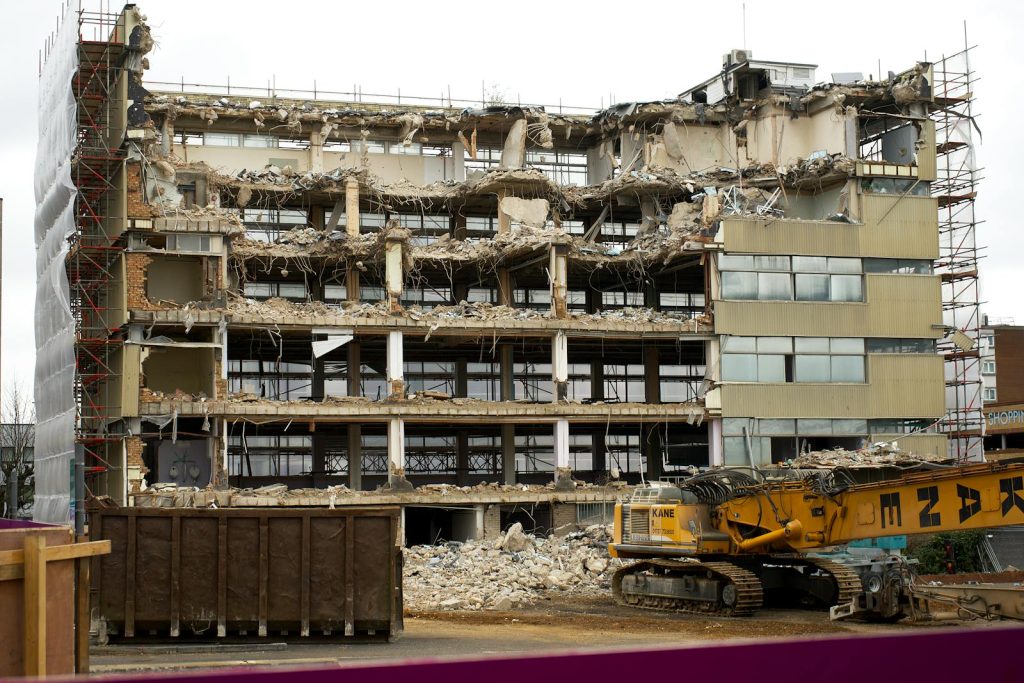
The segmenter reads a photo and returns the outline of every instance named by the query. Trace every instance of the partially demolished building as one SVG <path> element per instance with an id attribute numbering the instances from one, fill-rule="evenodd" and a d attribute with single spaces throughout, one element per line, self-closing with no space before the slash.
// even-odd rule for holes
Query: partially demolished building
<path id="1" fill-rule="evenodd" d="M 175 92 L 142 82 L 150 37 L 142 15 L 130 6 L 108 21 L 109 37 L 80 45 L 79 100 L 78 241 L 67 260 L 76 317 L 80 432 L 91 471 L 89 490 L 123 501 L 144 482 L 250 487 L 283 482 L 290 487 L 404 490 L 426 484 L 596 484 L 661 477 L 708 465 L 760 466 L 796 457 L 800 451 L 896 439 L 905 451 L 946 453 L 943 357 L 936 350 L 944 336 L 937 206 L 929 185 L 937 179 L 934 73 L 926 62 L 887 79 L 816 85 L 813 65 L 755 61 L 740 51 L 728 54 L 721 74 L 669 101 L 622 104 L 588 115 L 496 103 L 373 104 L 327 97 Z"/>

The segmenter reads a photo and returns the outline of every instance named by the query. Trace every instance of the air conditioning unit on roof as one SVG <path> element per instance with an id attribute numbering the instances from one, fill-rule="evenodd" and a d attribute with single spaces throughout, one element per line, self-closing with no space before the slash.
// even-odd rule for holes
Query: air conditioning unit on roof
<path id="1" fill-rule="evenodd" d="M 732 49 L 728 55 L 723 56 L 723 63 L 726 67 L 746 62 L 752 59 L 752 51 L 743 49 Z"/>

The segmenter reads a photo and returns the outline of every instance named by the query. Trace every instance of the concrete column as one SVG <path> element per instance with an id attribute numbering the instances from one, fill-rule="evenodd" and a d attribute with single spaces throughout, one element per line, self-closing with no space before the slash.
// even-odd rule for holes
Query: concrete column
<path id="1" fill-rule="evenodd" d="M 325 397 L 325 362 L 323 358 L 316 358 L 311 352 L 311 386 L 310 399 L 314 401 L 322 401 Z"/>
<path id="2" fill-rule="evenodd" d="M 560 419 L 555 422 L 554 429 L 555 482 L 558 489 L 571 489 L 575 487 L 572 481 L 572 470 L 570 465 L 569 432 L 569 422 L 565 419 Z"/>
<path id="3" fill-rule="evenodd" d="M 460 141 L 457 140 L 452 143 L 452 158 L 453 180 L 460 182 L 466 180 L 465 157 L 465 145 Z"/>
<path id="4" fill-rule="evenodd" d="M 647 460 L 647 477 L 651 480 L 658 480 L 662 475 L 662 461 L 663 457 L 660 424 L 643 424 L 641 450 Z M 660 404 L 660 364 L 659 351 L 656 346 L 646 346 L 644 350 L 645 390 L 646 404 Z"/>
<path id="5" fill-rule="evenodd" d="M 455 360 L 454 396 L 458 398 L 468 398 L 468 361 L 464 358 Z"/>
<path id="6" fill-rule="evenodd" d="M 722 436 L 722 418 L 711 418 L 708 424 L 709 450 L 709 465 L 713 467 L 724 465 L 724 452 Z"/>
<path id="7" fill-rule="evenodd" d="M 346 299 L 349 303 L 360 304 L 361 297 L 360 272 L 355 265 L 355 260 L 350 260 L 347 262 L 346 279 Z"/>
<path id="8" fill-rule="evenodd" d="M 501 210 L 501 204 L 503 199 L 509 195 L 506 190 L 503 189 L 498 191 L 498 200 L 497 204 L 498 218 L 498 228 L 497 232 L 500 234 L 509 232 L 511 228 L 511 217 Z"/>
<path id="9" fill-rule="evenodd" d="M 643 282 L 644 307 L 657 311 L 660 307 L 660 295 L 653 281 L 648 280 Z"/>
<path id="10" fill-rule="evenodd" d="M 347 447 L 349 488 L 355 491 L 361 490 L 362 463 L 361 452 L 362 441 L 361 426 L 359 423 L 350 423 L 347 429 Z"/>
<path id="11" fill-rule="evenodd" d="M 324 168 L 323 146 L 325 137 L 318 131 L 310 133 L 309 139 L 310 143 L 309 158 L 310 170 L 313 172 L 322 172 Z"/>
<path id="12" fill-rule="evenodd" d="M 568 317 L 567 298 L 567 271 L 568 249 L 567 245 L 561 244 L 553 244 L 550 249 L 549 268 L 549 277 L 551 278 L 552 310 L 554 317 L 563 319 Z"/>
<path id="13" fill-rule="evenodd" d="M 464 430 L 459 430 L 456 434 L 456 467 L 457 485 L 462 486 L 467 485 L 470 464 L 469 461 L 469 440 L 468 433 Z"/>
<path id="14" fill-rule="evenodd" d="M 567 337 L 564 331 L 557 331 L 552 339 L 552 360 L 553 402 L 567 400 L 568 389 Z"/>
<path id="15" fill-rule="evenodd" d="M 169 156 L 172 150 L 172 144 L 174 132 L 174 122 L 169 117 L 165 116 L 161 126 L 161 141 L 160 150 L 163 157 Z"/>
<path id="16" fill-rule="evenodd" d="M 387 375 L 389 394 L 389 398 L 405 398 L 404 373 L 404 339 L 401 331 L 390 331 L 387 337 Z"/>
<path id="17" fill-rule="evenodd" d="M 385 242 L 385 281 L 390 312 L 400 312 L 402 308 L 400 300 L 403 292 L 404 283 L 403 260 L 403 241 L 398 239 L 392 239 L 388 237 Z"/>
<path id="18" fill-rule="evenodd" d="M 498 267 L 496 272 L 498 289 L 497 294 L 497 300 L 499 305 L 514 307 L 514 298 L 512 280 L 511 274 L 507 267 Z"/>
<path id="19" fill-rule="evenodd" d="M 592 436 L 592 470 L 595 476 L 595 482 L 607 469 L 606 455 L 607 449 L 605 432 L 603 428 L 594 432 Z M 605 397 L 604 390 L 604 360 L 599 358 L 591 361 L 591 388 L 590 397 L 593 402 L 603 401 Z"/>
<path id="20" fill-rule="evenodd" d="M 349 177 L 346 182 L 345 192 L 346 202 L 346 231 L 349 236 L 358 236 L 360 232 L 359 181 L 353 177 Z"/>
<path id="21" fill-rule="evenodd" d="M 347 361 L 347 375 L 348 389 L 347 394 L 351 397 L 357 397 L 362 396 L 361 383 L 361 342 L 355 338 L 346 345 Z"/>
<path id="22" fill-rule="evenodd" d="M 467 236 L 467 217 L 460 212 L 456 212 L 451 219 L 451 226 L 452 238 L 458 240 L 465 240 Z"/>
<path id="23" fill-rule="evenodd" d="M 503 484 L 512 485 L 516 484 L 516 467 L 515 424 L 502 424 L 501 430 L 502 476 Z"/>
<path id="24" fill-rule="evenodd" d="M 507 136 L 503 147 L 500 166 L 508 169 L 524 167 L 528 126 L 526 119 L 518 119 L 513 123 Z"/>
<path id="25" fill-rule="evenodd" d="M 513 485 L 516 481 L 516 469 L 515 428 L 514 424 L 501 424 L 502 479 L 504 484 Z M 514 381 L 513 348 L 511 344 L 503 344 L 499 346 L 500 362 L 500 376 L 499 381 L 500 397 L 501 401 L 509 401 L 514 399 Z"/>
<path id="26" fill-rule="evenodd" d="M 388 487 L 392 489 L 409 490 L 413 488 L 405 476 L 405 441 L 404 420 L 400 418 L 391 418 L 388 423 L 388 437 L 387 441 L 388 455 Z"/>
<path id="27" fill-rule="evenodd" d="M 311 433 L 312 449 L 312 459 L 313 485 L 316 486 L 316 480 L 318 475 L 323 476 L 326 469 L 326 442 L 325 435 L 321 432 L 316 432 L 316 423 L 311 421 L 309 428 Z"/>

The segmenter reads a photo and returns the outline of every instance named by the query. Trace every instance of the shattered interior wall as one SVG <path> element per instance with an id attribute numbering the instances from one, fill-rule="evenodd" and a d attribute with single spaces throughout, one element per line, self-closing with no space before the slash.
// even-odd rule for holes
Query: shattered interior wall
<path id="1" fill-rule="evenodd" d="M 70 2 L 49 52 L 39 83 L 38 120 L 39 130 L 34 181 L 36 202 L 35 229 L 37 286 L 35 312 L 36 361 L 34 394 L 37 423 L 35 431 L 35 494 L 34 517 L 37 521 L 62 524 L 70 520 L 72 464 L 74 458 L 76 405 L 74 396 L 75 358 L 74 352 L 75 322 L 71 312 L 69 286 L 65 263 L 69 238 L 75 231 L 75 207 L 77 192 L 72 177 L 72 154 L 76 138 L 77 110 L 71 87 L 72 78 L 78 68 L 77 38 L 79 2 Z"/>

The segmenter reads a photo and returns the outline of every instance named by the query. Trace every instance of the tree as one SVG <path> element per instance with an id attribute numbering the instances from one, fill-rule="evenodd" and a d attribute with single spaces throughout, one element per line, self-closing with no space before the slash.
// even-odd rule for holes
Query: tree
<path id="1" fill-rule="evenodd" d="M 10 518 L 16 517 L 19 511 L 31 507 L 34 495 L 34 459 L 35 415 L 32 399 L 20 384 L 16 383 L 8 388 L 4 395 L 0 412 L 0 478 L 3 484 L 3 498 L 0 502 L 0 516 Z"/>

